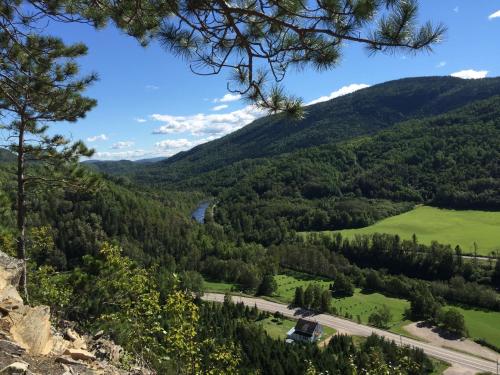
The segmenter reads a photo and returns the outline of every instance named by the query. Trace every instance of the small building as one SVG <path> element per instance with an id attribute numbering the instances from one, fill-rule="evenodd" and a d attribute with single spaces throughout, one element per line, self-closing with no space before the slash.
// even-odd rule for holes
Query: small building
<path id="1" fill-rule="evenodd" d="M 290 340 L 302 342 L 308 342 L 312 343 L 318 341 L 323 333 L 323 327 L 317 322 L 312 321 L 304 319 L 299 319 L 296 324 L 294 328 L 290 329 L 287 334 L 287 343 L 289 339 Z"/>

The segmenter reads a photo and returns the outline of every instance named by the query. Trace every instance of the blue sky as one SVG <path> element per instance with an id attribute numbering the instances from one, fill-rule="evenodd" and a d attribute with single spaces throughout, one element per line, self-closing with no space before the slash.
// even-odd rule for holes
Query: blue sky
<path id="1" fill-rule="evenodd" d="M 81 139 L 96 150 L 95 159 L 137 159 L 161 156 L 168 156 L 236 130 L 261 114 L 246 103 L 226 94 L 226 75 L 203 77 L 193 75 L 185 62 L 167 52 L 155 43 L 144 49 L 133 39 L 111 27 L 98 31 L 84 25 L 58 25 L 51 25 L 50 31 L 60 36 L 67 42 L 83 42 L 89 46 L 89 55 L 79 61 L 84 72 L 96 71 L 100 78 L 86 93 L 98 100 L 98 106 L 84 119 L 74 124 L 55 124 L 52 131 L 70 136 L 74 140 Z M 336 69 L 321 73 L 310 70 L 299 72 L 290 71 L 284 82 L 287 92 L 301 96 L 306 103 L 327 98 L 381 82 L 411 76 L 450 75 L 456 73 L 465 78 L 500 76 L 500 0 L 421 0 L 420 20 L 442 21 L 449 28 L 446 38 L 431 54 L 423 53 L 416 56 L 388 56 L 380 54 L 370 57 L 362 47 L 348 44 L 340 64 Z"/>

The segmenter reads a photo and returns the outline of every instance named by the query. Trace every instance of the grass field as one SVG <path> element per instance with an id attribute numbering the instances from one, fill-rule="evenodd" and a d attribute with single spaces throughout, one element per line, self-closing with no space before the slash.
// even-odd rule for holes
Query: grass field
<path id="1" fill-rule="evenodd" d="M 408 301 L 400 299 L 387 297 L 379 293 L 374 293 L 368 294 L 362 293 L 360 289 L 356 289 L 354 295 L 350 297 L 332 299 L 332 304 L 336 309 L 338 314 L 341 316 L 351 315 L 353 320 L 357 320 L 358 314 L 362 323 L 366 324 L 371 313 L 375 311 L 382 305 L 387 305 L 390 309 L 392 314 L 391 329 L 398 330 L 404 325 L 410 322 L 403 318 L 404 311 L 409 305 Z M 273 297 L 277 300 L 287 303 L 292 303 L 294 296 L 295 288 L 299 286 L 305 288 L 310 284 L 318 284 L 323 288 L 328 288 L 331 281 L 324 279 L 318 279 L 308 275 L 295 272 L 274 276 L 278 286 L 276 294 Z M 397 333 L 402 333 L 402 330 Z"/>
<path id="2" fill-rule="evenodd" d="M 291 272 L 286 274 L 276 275 L 275 278 L 278 287 L 277 291 L 273 297 L 278 300 L 285 303 L 289 303 L 293 302 L 296 287 L 302 286 L 305 290 L 309 284 L 319 284 L 321 288 L 326 289 L 328 288 L 331 281 L 326 279 L 319 279 L 316 277 L 296 272 Z"/>
<path id="3" fill-rule="evenodd" d="M 470 337 L 474 339 L 483 339 L 492 344 L 500 348 L 500 312 L 496 312 L 461 308 L 457 307 L 457 308 L 464 316 L 466 326 L 469 332 Z"/>
<path id="4" fill-rule="evenodd" d="M 460 245 L 464 253 L 473 253 L 475 241 L 478 247 L 478 255 L 490 255 L 491 251 L 500 249 L 500 212 L 476 211 L 469 210 L 461 211 L 442 209 L 426 206 L 420 206 L 411 211 L 385 219 L 370 226 L 364 228 L 343 230 L 339 231 L 343 236 L 351 238 L 358 234 L 366 234 L 381 233 L 398 234 L 401 238 L 410 239 L 415 232 L 420 243 L 429 244 L 434 240 L 444 244 L 449 244 L 453 246 Z"/>
<path id="5" fill-rule="evenodd" d="M 225 293 L 230 292 L 234 289 L 235 285 L 230 283 L 204 281 L 204 290 L 208 292 L 221 293 Z"/>
<path id="6" fill-rule="evenodd" d="M 350 297 L 340 298 L 334 298 L 332 304 L 337 309 L 338 315 L 343 316 L 349 315 L 353 320 L 357 321 L 359 316 L 360 322 L 367 325 L 369 316 L 379 308 L 384 305 L 388 306 L 391 311 L 392 317 L 390 324 L 390 330 L 397 329 L 410 322 L 404 319 L 404 310 L 409 307 L 409 302 L 402 299 L 387 297 L 379 293 L 372 293 L 368 294 L 362 293 L 360 289 L 356 289 L 354 295 Z"/>

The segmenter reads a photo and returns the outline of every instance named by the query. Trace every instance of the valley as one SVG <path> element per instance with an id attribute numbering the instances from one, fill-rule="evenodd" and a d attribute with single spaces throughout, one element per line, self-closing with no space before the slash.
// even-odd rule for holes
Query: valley
<path id="1" fill-rule="evenodd" d="M 207 368 L 214 363 L 212 351 L 235 360 L 244 375 L 263 369 L 263 374 L 304 375 L 310 362 L 320 371 L 332 370 L 345 374 L 349 366 L 374 367 L 410 359 L 409 367 L 419 367 L 418 375 L 439 374 L 447 362 L 476 372 L 493 371 L 500 344 L 500 263 L 496 260 L 500 237 L 500 78 L 472 81 L 449 77 L 424 77 L 391 81 L 308 107 L 305 119 L 295 120 L 280 114 L 264 117 L 226 136 L 165 159 L 155 159 L 142 162 L 112 161 L 80 163 L 81 173 L 95 184 L 87 189 L 67 190 L 57 187 L 28 196 L 31 211 L 27 225 L 33 303 L 50 305 L 57 317 L 81 322 L 81 326 L 108 330 L 117 343 L 136 353 L 148 346 L 155 349 L 143 355 L 162 373 L 171 373 L 178 363 L 161 360 L 175 348 L 199 348 L 200 357 L 188 357 Z M 0 153 L 0 246 L 11 255 L 16 254 L 15 185 L 7 173 L 13 164 L 10 152 Z M 321 345 L 289 345 L 283 339 L 301 310 L 329 328 Z M 42 176 L 46 171 L 34 162 L 29 173 Z M 437 331 L 458 338 L 441 342 Z M 402 375 L 414 375 L 407 368 Z M 272 316 L 278 310 L 285 316 Z"/>

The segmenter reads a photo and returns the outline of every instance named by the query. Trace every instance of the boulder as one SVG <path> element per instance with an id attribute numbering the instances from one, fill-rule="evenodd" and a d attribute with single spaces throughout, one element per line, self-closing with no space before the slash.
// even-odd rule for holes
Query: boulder
<path id="1" fill-rule="evenodd" d="M 1 316 L 5 316 L 10 314 L 13 311 L 19 310 L 23 305 L 23 301 L 18 299 L 17 299 L 15 295 L 10 294 L 8 295 L 4 295 L 5 299 L 0 296 L 0 312 Z M 20 298 L 18 294 L 16 295 Z M 13 287 L 8 287 L 11 288 Z M 17 289 L 16 292 L 17 294 Z"/>
<path id="2" fill-rule="evenodd" d="M 83 338 L 71 328 L 67 328 L 65 331 L 64 337 L 69 341 L 70 341 L 70 347 L 77 349 L 82 349 L 86 350 L 87 349 L 87 345 L 85 339 Z"/>
<path id="3" fill-rule="evenodd" d="M 19 260 L 8 255 L 1 251 L 0 252 L 0 302 L 8 299 L 16 302 L 22 304 L 23 302 L 16 288 L 18 286 L 19 282 L 23 269 L 23 261 Z"/>
<path id="4" fill-rule="evenodd" d="M 96 351 L 97 356 L 99 359 L 103 359 L 115 364 L 119 362 L 123 352 L 123 348 L 112 341 L 102 338 L 93 343 L 92 349 Z"/>
<path id="5" fill-rule="evenodd" d="M 72 359 L 77 360 L 92 361 L 96 360 L 96 356 L 93 354 L 85 350 L 81 349 L 77 349 L 69 348 L 64 353 L 64 355 L 69 355 Z"/>
<path id="6" fill-rule="evenodd" d="M 10 256 L 0 250 L 0 290 L 9 285 L 16 287 L 18 286 L 23 269 L 23 261 Z"/>
<path id="7" fill-rule="evenodd" d="M 79 365 L 83 364 L 81 362 L 74 359 L 67 355 L 64 355 L 57 357 L 55 360 L 56 363 L 59 363 L 65 365 Z"/>
<path id="8" fill-rule="evenodd" d="M 26 349 L 30 354 L 39 355 L 46 355 L 51 352 L 53 345 L 50 318 L 50 309 L 46 306 L 38 306 L 34 307 L 24 306 L 17 311 L 9 313 L 9 317 L 12 321 L 10 332 L 14 340 Z"/>
<path id="9" fill-rule="evenodd" d="M 27 363 L 23 362 L 15 362 L 0 370 L 0 374 L 18 375 L 31 374 L 31 373 L 28 369 L 29 365 Z"/>

